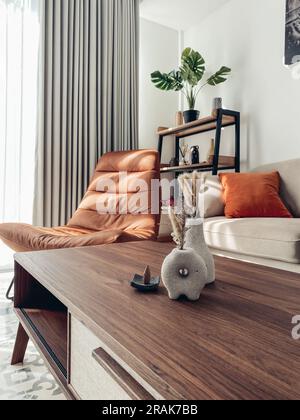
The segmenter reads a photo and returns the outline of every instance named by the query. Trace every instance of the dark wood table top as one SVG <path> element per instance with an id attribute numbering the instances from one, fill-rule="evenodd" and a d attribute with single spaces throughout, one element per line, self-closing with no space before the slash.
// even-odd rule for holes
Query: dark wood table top
<path id="1" fill-rule="evenodd" d="M 158 397 L 169 399 L 300 399 L 300 342 L 292 339 L 292 317 L 300 313 L 300 275 L 222 258 L 216 258 L 217 282 L 205 289 L 199 302 L 170 301 L 163 286 L 155 294 L 141 294 L 128 285 L 134 273 L 142 273 L 148 263 L 154 275 L 158 275 L 164 258 L 170 251 L 173 245 L 153 242 L 141 242 L 77 249 L 18 254 L 15 260 L 68 307 L 70 311 L 98 336 L 137 378 L 147 385 L 149 391 L 154 389 Z"/>

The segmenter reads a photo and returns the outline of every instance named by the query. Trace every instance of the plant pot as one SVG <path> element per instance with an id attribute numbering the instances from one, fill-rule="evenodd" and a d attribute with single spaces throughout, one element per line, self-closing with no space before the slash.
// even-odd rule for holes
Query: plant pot
<path id="1" fill-rule="evenodd" d="M 194 110 L 187 110 L 189 111 L 184 111 L 183 116 L 184 114 L 184 119 L 185 123 L 189 123 L 198 120 L 200 116 L 200 111 Z"/>

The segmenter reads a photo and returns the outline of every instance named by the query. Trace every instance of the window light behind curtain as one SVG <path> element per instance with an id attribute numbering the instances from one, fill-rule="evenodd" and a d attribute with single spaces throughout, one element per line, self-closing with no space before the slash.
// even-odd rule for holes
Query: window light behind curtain
<path id="1" fill-rule="evenodd" d="M 0 0 L 0 222 L 16 222 L 21 221 L 27 223 L 32 223 L 32 214 L 34 182 L 36 130 L 37 114 L 38 59 L 39 38 L 40 34 L 39 23 L 39 12 L 40 0 Z M 0 270 L 7 266 L 12 264 L 11 253 L 1 242 L 0 247 Z"/>

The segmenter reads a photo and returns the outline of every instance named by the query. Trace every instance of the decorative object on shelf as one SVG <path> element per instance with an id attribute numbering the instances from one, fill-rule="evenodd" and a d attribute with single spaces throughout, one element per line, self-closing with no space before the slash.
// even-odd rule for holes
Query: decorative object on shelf
<path id="1" fill-rule="evenodd" d="M 188 229 L 186 226 L 186 222 L 187 216 L 184 207 L 184 199 L 183 202 L 180 214 L 176 214 L 174 209 L 170 207 L 169 212 L 173 230 L 172 237 L 177 246 L 166 258 L 162 266 L 162 280 L 168 292 L 169 298 L 172 300 L 176 300 L 185 295 L 189 300 L 194 301 L 199 300 L 201 293 L 207 282 L 208 276 L 206 265 L 203 259 L 193 249 L 185 247 L 185 240 Z"/>
<path id="2" fill-rule="evenodd" d="M 188 110 L 183 112 L 184 122 L 187 124 L 194 121 L 198 120 L 200 117 L 200 111 L 194 110 Z"/>
<path id="3" fill-rule="evenodd" d="M 166 127 L 158 127 L 157 131 L 158 133 L 164 131 L 169 129 Z"/>
<path id="4" fill-rule="evenodd" d="M 222 98 L 214 98 L 213 101 L 213 107 L 212 116 L 217 117 L 218 113 L 218 110 L 223 108 L 223 102 Z"/>
<path id="5" fill-rule="evenodd" d="M 131 286 L 142 292 L 147 292 L 156 291 L 158 288 L 160 284 L 160 277 L 151 277 L 151 273 L 150 268 L 151 267 L 147 266 L 144 272 L 143 276 L 136 274 L 131 282 Z"/>
<path id="6" fill-rule="evenodd" d="M 176 113 L 176 118 L 175 122 L 177 127 L 183 125 L 184 122 L 183 117 L 183 113 L 180 111 Z"/>
<path id="7" fill-rule="evenodd" d="M 286 9 L 286 29 L 285 52 L 285 65 L 293 65 L 299 63 L 300 51 L 300 16 L 299 12 L 300 6 L 300 0 L 287 0 Z"/>
<path id="8" fill-rule="evenodd" d="M 211 139 L 211 143 L 207 158 L 207 162 L 210 164 L 213 164 L 214 155 L 215 151 L 215 140 L 213 139 Z"/>
<path id="9" fill-rule="evenodd" d="M 172 167 L 177 167 L 179 164 L 179 160 L 175 157 L 171 159 L 169 164 L 171 168 Z"/>
<path id="10" fill-rule="evenodd" d="M 207 270 L 207 280 L 206 284 L 211 284 L 215 282 L 215 264 L 214 259 L 206 243 L 204 233 L 203 219 L 199 218 L 188 218 L 187 221 L 186 246 L 192 249 L 204 260 Z"/>
<path id="11" fill-rule="evenodd" d="M 192 146 L 190 150 L 191 159 L 191 164 L 193 165 L 200 164 L 200 155 L 199 146 Z"/>
<path id="12" fill-rule="evenodd" d="M 219 167 L 228 167 L 230 168 L 235 166 L 235 157 L 233 156 L 229 156 L 219 155 L 219 161 L 218 159 Z M 214 153 L 213 153 L 208 157 L 208 161 L 207 161 L 209 165 L 213 165 L 214 161 Z"/>
<path id="13" fill-rule="evenodd" d="M 161 73 L 160 71 L 156 71 L 151 74 L 151 80 L 156 87 L 164 91 L 182 91 L 188 103 L 189 109 L 184 112 L 184 119 L 186 123 L 188 123 L 199 119 L 200 113 L 199 111 L 195 110 L 196 100 L 201 90 L 208 85 L 215 86 L 226 81 L 231 72 L 230 68 L 224 66 L 199 86 L 200 82 L 203 78 L 206 70 L 204 59 L 200 53 L 190 48 L 186 48 L 182 54 L 180 68 L 169 73 Z"/>
<path id="14" fill-rule="evenodd" d="M 181 166 L 184 166 L 189 164 L 189 160 L 187 159 L 187 155 L 189 151 L 189 146 L 187 144 L 183 143 L 179 148 L 182 159 L 180 163 Z"/>

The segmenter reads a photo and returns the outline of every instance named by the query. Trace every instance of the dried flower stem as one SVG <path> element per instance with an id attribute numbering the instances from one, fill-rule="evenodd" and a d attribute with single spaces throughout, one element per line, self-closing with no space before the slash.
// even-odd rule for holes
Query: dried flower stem
<path id="1" fill-rule="evenodd" d="M 185 211 L 184 202 L 184 197 L 182 197 L 181 208 L 179 213 L 176 213 L 174 208 L 173 207 L 169 207 L 169 215 L 170 219 L 173 229 L 172 237 L 174 241 L 180 250 L 184 250 L 186 234 L 188 230 L 188 228 L 186 228 L 186 223 L 187 215 Z"/>

